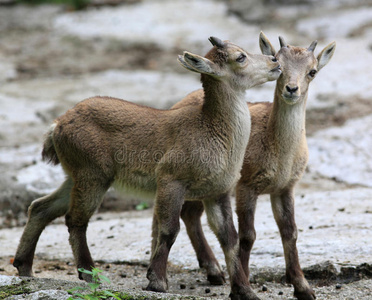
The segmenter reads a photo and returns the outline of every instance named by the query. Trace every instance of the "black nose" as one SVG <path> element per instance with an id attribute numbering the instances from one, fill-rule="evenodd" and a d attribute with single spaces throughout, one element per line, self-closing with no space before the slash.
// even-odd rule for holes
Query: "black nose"
<path id="1" fill-rule="evenodd" d="M 291 87 L 287 85 L 286 88 L 287 91 L 291 93 L 293 93 L 297 91 L 298 90 L 298 86 Z"/>

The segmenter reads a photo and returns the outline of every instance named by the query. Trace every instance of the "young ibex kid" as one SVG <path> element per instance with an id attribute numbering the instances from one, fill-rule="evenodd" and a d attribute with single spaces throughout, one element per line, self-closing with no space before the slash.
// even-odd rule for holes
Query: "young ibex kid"
<path id="1" fill-rule="evenodd" d="M 179 57 L 179 62 L 187 69 L 200 73 L 204 92 L 204 101 L 199 105 L 172 110 L 159 110 L 108 97 L 94 97 L 81 102 L 57 119 L 46 136 L 43 152 L 43 158 L 55 164 L 61 163 L 66 175 L 66 180 L 54 193 L 33 201 L 29 209 L 29 218 L 25 228 L 13 263 L 21 276 L 31 276 L 34 253 L 39 236 L 49 222 L 60 216 L 65 215 L 71 245 L 77 268 L 91 269 L 94 265 L 86 240 L 86 232 L 89 219 L 100 204 L 107 189 L 112 185 L 134 190 L 156 193 L 154 212 L 156 237 L 147 276 L 149 282 L 147 290 L 165 292 L 167 288 L 166 265 L 169 252 L 179 231 L 179 219 L 184 199 L 197 200 L 202 199 L 211 225 L 219 240 L 224 251 L 234 293 L 238 295 L 250 295 L 250 288 L 238 257 L 238 236 L 233 224 L 230 201 L 224 196 L 238 181 L 250 132 L 250 120 L 249 111 L 244 99 L 245 90 L 269 80 L 276 80 L 281 73 L 279 64 L 273 56 L 253 55 L 233 44 L 211 37 L 210 41 L 214 45 L 205 58 L 188 52 Z M 79 273 L 79 278 L 90 281 L 92 277 L 84 273 Z"/>
<path id="2" fill-rule="evenodd" d="M 335 42 L 326 46 L 316 58 L 314 52 L 317 42 L 313 42 L 308 48 L 303 48 L 287 45 L 283 38 L 279 37 L 281 48 L 277 53 L 265 35 L 260 33 L 260 47 L 263 53 L 269 55 L 275 55 L 281 65 L 282 73 L 278 80 L 276 85 L 273 103 L 264 102 L 249 104 L 252 124 L 250 138 L 246 152 L 240 179 L 236 188 L 236 210 L 238 215 L 240 247 L 239 254 L 245 273 L 249 279 L 249 257 L 256 235 L 254 224 L 254 215 L 258 196 L 264 194 L 270 194 L 272 207 L 275 219 L 280 231 L 285 255 L 287 280 L 294 285 L 294 294 L 298 299 L 305 300 L 315 299 L 314 293 L 305 278 L 301 269 L 296 246 L 297 234 L 294 209 L 294 186 L 302 176 L 308 160 L 308 152 L 305 129 L 305 115 L 309 84 L 320 70 L 329 62 L 335 51 Z M 186 226 L 189 236 L 197 254 L 200 266 L 206 268 L 208 276 L 213 273 L 213 283 L 217 284 L 223 282 L 223 274 L 214 255 L 206 241 L 201 227 L 200 218 L 203 211 L 203 205 L 199 202 L 186 202 L 182 209 L 181 216 Z M 178 109 L 186 106 L 199 105 L 203 102 L 203 91 L 199 90 L 192 93 L 172 108 Z M 259 299 L 256 295 L 248 299 Z"/>

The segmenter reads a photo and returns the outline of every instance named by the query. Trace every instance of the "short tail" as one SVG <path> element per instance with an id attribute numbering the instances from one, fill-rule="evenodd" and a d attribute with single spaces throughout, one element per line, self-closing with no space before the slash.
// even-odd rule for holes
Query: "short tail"
<path id="1" fill-rule="evenodd" d="M 58 156 L 56 152 L 54 144 L 53 137 L 54 130 L 56 126 L 55 122 L 50 128 L 48 132 L 46 133 L 42 152 L 42 159 L 48 163 L 50 163 L 54 165 L 56 165 L 60 163 Z"/>

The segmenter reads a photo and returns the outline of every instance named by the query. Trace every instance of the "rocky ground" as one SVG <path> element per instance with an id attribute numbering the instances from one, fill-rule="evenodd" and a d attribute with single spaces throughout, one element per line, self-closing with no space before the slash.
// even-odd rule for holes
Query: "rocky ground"
<path id="1" fill-rule="evenodd" d="M 19 281 L 11 264 L 26 218 L 26 208 L 32 200 L 54 189 L 64 179 L 61 169 L 43 164 L 40 159 L 42 137 L 52 120 L 82 99 L 94 95 L 109 95 L 160 108 L 169 107 L 190 92 L 201 87 L 198 76 L 187 72 L 177 64 L 176 58 L 184 49 L 201 55 L 209 49 L 208 37 L 212 35 L 231 40 L 252 52 L 259 52 L 258 35 L 262 29 L 278 48 L 277 35 L 283 35 L 289 44 L 308 46 L 314 38 L 319 40 L 318 52 L 330 42 L 336 40 L 337 48 L 332 61 L 319 74 L 310 87 L 307 116 L 307 127 L 310 161 L 304 177 L 297 189 L 296 207 L 299 232 L 298 246 L 301 263 L 317 294 L 317 299 L 372 299 L 372 245 L 370 236 L 372 228 L 372 159 L 370 150 L 372 146 L 372 74 L 368 64 L 372 59 L 372 3 L 368 1 L 278 1 L 249 1 L 161 1 L 133 1 L 116 6 L 90 7 L 82 11 L 70 11 L 61 6 L 37 6 L 15 5 L 0 6 L 0 272 L 0 299 L 16 294 L 12 299 L 67 299 L 66 288 L 84 284 L 77 280 L 66 229 L 61 218 L 48 226 L 39 241 L 35 261 L 35 276 L 40 279 Z M 142 288 L 146 286 L 146 266 L 149 262 L 151 210 L 137 211 L 131 209 L 144 200 L 110 191 L 101 208 L 90 224 L 88 238 L 93 256 L 114 285 L 106 288 L 134 293 L 133 297 L 161 298 L 159 294 L 142 294 Z M 291 299 L 293 290 L 283 282 L 284 262 L 279 236 L 267 196 L 259 199 L 256 221 L 257 238 L 252 255 L 252 281 L 254 289 L 262 299 Z M 171 252 L 168 272 L 171 297 L 177 298 L 187 295 L 226 299 L 229 293 L 228 283 L 220 287 L 210 286 L 199 268 L 183 227 Z M 272 98 L 274 82 L 247 92 L 247 101 L 267 101 Z M 204 218 L 203 223 L 208 239 L 221 265 L 225 267 L 223 255 Z"/>

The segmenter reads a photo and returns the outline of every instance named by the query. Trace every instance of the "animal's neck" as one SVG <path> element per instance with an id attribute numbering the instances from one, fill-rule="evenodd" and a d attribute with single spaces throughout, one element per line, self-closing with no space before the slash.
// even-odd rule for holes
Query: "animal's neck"
<path id="1" fill-rule="evenodd" d="M 279 90 L 276 86 L 273 107 L 269 119 L 268 130 L 273 143 L 278 149 L 279 151 L 283 151 L 289 153 L 296 150 L 296 148 L 306 135 L 305 127 L 306 109 L 307 93 L 301 97 L 297 103 L 293 105 L 289 105 L 285 103 Z"/>
<path id="2" fill-rule="evenodd" d="M 222 118 L 224 120 L 232 120 L 241 115 L 249 112 L 246 108 L 244 97 L 244 91 L 240 91 L 232 88 L 224 82 L 202 74 L 202 80 L 204 92 L 203 114 L 210 117 L 214 120 Z"/>
<path id="3" fill-rule="evenodd" d="M 214 139 L 219 140 L 224 146 L 224 148 L 244 153 L 245 148 L 248 142 L 250 131 L 250 113 L 244 97 L 244 91 L 240 91 L 232 88 L 227 84 L 221 81 L 216 80 L 208 76 L 208 78 L 202 78 L 204 93 L 204 100 L 202 110 L 203 118 L 207 121 L 206 123 Z"/>

